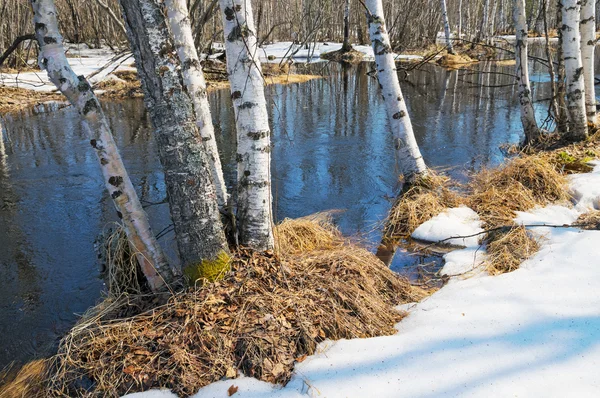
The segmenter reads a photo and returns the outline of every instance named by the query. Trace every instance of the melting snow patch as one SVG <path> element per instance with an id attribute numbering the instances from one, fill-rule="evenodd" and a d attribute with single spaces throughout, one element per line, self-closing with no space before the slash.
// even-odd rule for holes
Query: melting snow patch
<path id="1" fill-rule="evenodd" d="M 451 245 L 469 247 L 475 247 L 479 246 L 480 235 L 475 235 L 483 232 L 482 223 L 477 214 L 472 209 L 465 207 L 459 207 L 446 210 L 437 216 L 419 226 L 412 234 L 412 238 L 430 242 L 440 242 Z M 460 236 L 471 236 L 467 238 L 462 238 L 448 239 Z"/>

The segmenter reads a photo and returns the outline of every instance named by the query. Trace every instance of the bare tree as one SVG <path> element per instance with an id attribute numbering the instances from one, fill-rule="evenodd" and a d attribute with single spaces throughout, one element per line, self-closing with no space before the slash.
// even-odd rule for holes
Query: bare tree
<path id="1" fill-rule="evenodd" d="M 585 90 L 586 115 L 589 122 L 596 123 L 596 106 L 595 87 L 594 54 L 596 43 L 596 0 L 581 0 L 581 19 L 580 23 L 581 37 L 581 49 Z"/>
<path id="2" fill-rule="evenodd" d="M 172 33 L 175 46 L 182 68 L 183 80 L 188 93 L 192 100 L 198 128 L 208 157 L 215 186 L 219 208 L 223 210 L 227 204 L 227 188 L 224 180 L 221 162 L 219 154 L 208 100 L 206 82 L 198 54 L 194 44 L 187 6 L 185 0 L 165 0 L 169 26 Z"/>
<path id="3" fill-rule="evenodd" d="M 159 151 L 159 155 L 164 171 L 171 214 L 181 261 L 183 266 L 197 266 L 216 259 L 223 253 L 228 251 L 217 203 L 217 195 L 211 177 L 211 167 L 199 134 L 190 99 L 183 87 L 180 64 L 173 53 L 173 44 L 170 38 L 161 0 L 121 0 L 127 31 L 144 93 L 145 104 L 150 114 Z"/>
<path id="4" fill-rule="evenodd" d="M 577 0 L 560 0 L 563 25 L 562 31 L 563 47 L 563 56 L 565 67 L 567 108 L 569 116 L 568 131 L 565 133 L 567 138 L 573 140 L 581 140 L 586 138 L 588 131 L 585 101 L 585 87 L 583 75 L 583 66 L 581 53 L 580 18 L 581 3 Z"/>
<path id="5" fill-rule="evenodd" d="M 264 84 L 259 57 L 251 3 L 244 0 L 219 0 L 224 30 L 228 74 L 231 85 L 231 93 L 236 119 L 237 141 L 237 208 L 238 226 L 241 244 L 259 250 L 265 250 L 274 248 L 272 209 L 271 176 L 271 156 L 270 131 L 266 101 L 264 93 Z"/>
<path id="6" fill-rule="evenodd" d="M 442 12 L 442 16 L 443 22 L 446 41 L 447 50 L 449 54 L 455 54 L 451 38 L 450 24 L 449 24 L 447 8 L 446 4 L 446 0 L 440 0 L 441 4 Z"/>
<path id="7" fill-rule="evenodd" d="M 537 140 L 539 136 L 539 129 L 536 120 L 531 95 L 528 66 L 528 30 L 525 12 L 525 0 L 514 0 L 514 7 L 513 11 L 514 23 L 516 34 L 515 47 L 516 69 L 516 76 L 518 87 L 521 115 L 521 120 L 525 134 L 525 144 L 531 143 Z"/>
<path id="8" fill-rule="evenodd" d="M 84 129 L 90 138 L 90 142 L 98 157 L 107 190 L 117 208 L 133 251 L 152 290 L 158 290 L 176 274 L 176 270 L 169 267 L 151 230 L 148 220 L 126 171 L 99 102 L 84 76 L 76 76 L 69 64 L 65 55 L 62 36 L 58 30 L 57 14 L 52 0 L 32 0 L 31 4 L 34 12 L 35 32 L 41 50 L 40 67 L 46 70 L 50 79 L 80 113 Z"/>
<path id="9" fill-rule="evenodd" d="M 391 126 L 395 148 L 401 171 L 408 185 L 419 177 L 427 174 L 427 169 L 417 144 L 414 134 L 411 121 L 399 82 L 397 72 L 383 13 L 382 0 L 365 0 L 371 41 L 375 57 L 378 79 L 385 103 L 387 115 Z"/>

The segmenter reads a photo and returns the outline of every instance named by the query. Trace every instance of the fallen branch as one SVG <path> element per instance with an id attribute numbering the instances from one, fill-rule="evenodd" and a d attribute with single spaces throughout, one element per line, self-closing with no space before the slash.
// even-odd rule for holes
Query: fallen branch
<path id="1" fill-rule="evenodd" d="M 21 42 L 28 40 L 35 40 L 35 35 L 33 34 L 29 34 L 21 36 L 20 36 L 16 38 L 12 44 L 0 57 L 0 66 L 4 63 L 7 58 L 17 49 Z"/>

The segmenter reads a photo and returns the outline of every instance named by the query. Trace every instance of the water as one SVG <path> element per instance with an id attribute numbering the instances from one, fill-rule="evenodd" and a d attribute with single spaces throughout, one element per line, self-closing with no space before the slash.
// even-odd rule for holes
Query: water
<path id="1" fill-rule="evenodd" d="M 4 142 L 0 149 L 0 368 L 15 360 L 19 363 L 51 353 L 60 338 L 84 311 L 100 299 L 103 286 L 92 246 L 97 234 L 116 220 L 115 212 L 105 194 L 96 158 L 81 128 L 77 113 L 70 107 L 59 111 L 37 114 L 26 112 L 4 117 Z M 367 75 L 372 67 L 366 64 L 347 69 L 334 65 L 321 64 L 314 66 L 332 77 L 301 84 L 267 87 L 273 135 L 273 185 L 276 219 L 292 218 L 330 209 L 344 210 L 336 219 L 345 235 L 360 235 L 374 246 L 380 238 L 380 222 L 385 216 L 398 189 L 398 170 L 376 79 Z M 505 143 L 516 143 L 521 139 L 519 113 L 511 66 L 480 64 L 472 67 L 473 71 L 448 71 L 429 65 L 411 72 L 402 85 L 419 144 L 427 163 L 462 181 L 475 169 L 499 164 L 504 158 L 498 146 Z M 164 200 L 165 188 L 155 145 L 142 100 L 103 104 L 130 175 L 146 205 Z M 226 179 L 233 182 L 235 146 L 234 123 L 229 91 L 212 92 L 210 98 Z M 147 207 L 154 230 L 158 232 L 170 224 L 167 205 L 161 204 Z M 533 90 L 537 99 L 550 97 L 545 73 L 536 65 Z M 160 239 L 171 259 L 177 258 L 172 234 Z M 413 261 L 412 257 L 400 254 L 393 265 L 397 270 Z M 546 113 L 546 104 L 540 103 L 537 108 L 540 118 Z"/>

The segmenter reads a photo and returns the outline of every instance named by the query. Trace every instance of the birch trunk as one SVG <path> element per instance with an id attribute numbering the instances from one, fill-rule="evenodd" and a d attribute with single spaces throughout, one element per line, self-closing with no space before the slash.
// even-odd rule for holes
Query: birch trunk
<path id="1" fill-rule="evenodd" d="M 581 140 L 586 138 L 588 130 L 587 124 L 585 100 L 585 88 L 583 76 L 583 68 L 580 44 L 580 10 L 581 8 L 579 0 L 561 0 L 563 51 L 566 79 L 566 91 L 567 107 L 569 118 L 567 138 L 571 140 Z"/>
<path id="2" fill-rule="evenodd" d="M 190 98 L 185 92 L 181 82 L 180 64 L 174 55 L 161 0 L 121 0 L 129 40 L 144 93 L 144 100 L 152 121 L 164 172 L 171 214 L 181 261 L 183 267 L 199 265 L 206 261 L 214 260 L 222 253 L 228 251 L 218 208 L 216 191 L 211 176 L 210 166 L 195 120 Z"/>
<path id="3" fill-rule="evenodd" d="M 238 199 L 237 212 L 240 244 L 259 250 L 265 250 L 274 248 L 272 212 L 271 175 L 270 176 L 271 158 L 270 130 L 262 76 L 252 10 L 250 2 L 245 0 L 219 0 L 224 31 L 227 65 L 236 120 L 237 140 L 237 195 Z"/>
<path id="4" fill-rule="evenodd" d="M 227 190 L 223 175 L 221 162 L 217 146 L 207 94 L 206 82 L 194 42 L 187 6 L 185 0 L 165 0 L 169 26 L 172 33 L 176 50 L 182 66 L 183 81 L 187 91 L 192 100 L 197 125 L 209 159 L 211 172 L 216 191 L 219 208 L 224 211 L 227 203 Z"/>
<path id="5" fill-rule="evenodd" d="M 513 14 L 516 38 L 515 42 L 516 76 L 517 80 L 521 114 L 521 120 L 525 135 L 525 144 L 534 143 L 539 137 L 539 129 L 536 120 L 532 100 L 528 68 L 528 29 L 526 21 L 525 6 L 525 0 L 515 0 Z"/>
<path id="6" fill-rule="evenodd" d="M 447 11 L 446 0 L 440 0 L 441 4 L 442 11 L 442 15 L 446 40 L 447 49 L 448 53 L 454 55 L 455 53 L 452 42 L 451 38 L 451 34 Z"/>
<path id="7" fill-rule="evenodd" d="M 458 29 L 457 27 L 458 39 L 461 40 L 462 40 L 462 6 L 463 0 L 459 0 L 458 11 L 458 18 L 457 16 L 458 22 Z M 459 42 L 462 43 L 462 42 L 463 41 Z"/>
<path id="8" fill-rule="evenodd" d="M 378 78 L 384 99 L 388 118 L 394 139 L 395 148 L 401 171 L 404 175 L 406 182 L 410 184 L 418 177 L 427 173 L 427 169 L 417 144 L 405 101 L 402 95 L 388 33 L 386 29 L 381 0 L 366 0 L 366 4 L 370 36 L 374 52 Z"/>
<path id="9" fill-rule="evenodd" d="M 345 0 L 344 17 L 344 35 L 343 40 L 342 51 L 346 52 L 351 51 L 352 47 L 350 43 L 350 0 Z"/>
<path id="10" fill-rule="evenodd" d="M 155 291 L 171 281 L 177 271 L 170 268 L 152 232 L 146 215 L 126 171 L 100 104 L 84 76 L 76 76 L 68 63 L 63 46 L 63 40 L 58 28 L 56 9 L 52 0 L 32 0 L 31 4 L 34 12 L 35 34 L 40 47 L 39 67 L 46 70 L 50 79 L 78 111 L 82 119 L 84 129 L 90 138 L 90 142 L 96 153 L 102 170 L 105 185 L 122 219 L 127 236 L 138 261 L 151 289 Z"/>
<path id="11" fill-rule="evenodd" d="M 483 4 L 482 17 L 481 22 L 477 36 L 475 40 L 476 44 L 487 38 L 488 21 L 489 11 L 489 1 L 491 0 L 485 0 Z"/>
<path id="12" fill-rule="evenodd" d="M 581 37 L 581 49 L 585 90 L 586 113 L 588 121 L 596 124 L 596 111 L 594 59 L 594 54 L 596 39 L 596 0 L 581 0 L 581 19 L 580 23 Z"/>

